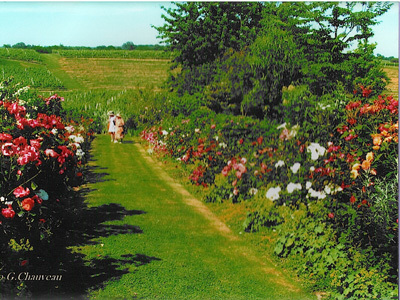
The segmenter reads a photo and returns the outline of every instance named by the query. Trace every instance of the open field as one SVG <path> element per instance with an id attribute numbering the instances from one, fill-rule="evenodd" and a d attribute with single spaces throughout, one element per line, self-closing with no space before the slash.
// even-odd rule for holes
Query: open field
<path id="1" fill-rule="evenodd" d="M 385 67 L 383 68 L 384 70 L 387 74 L 391 81 L 388 85 L 387 88 L 388 92 L 396 98 L 398 98 L 399 80 L 399 68 L 398 66 L 395 66 L 391 67 Z"/>
<path id="2" fill-rule="evenodd" d="M 62 56 L 58 53 L 40 54 L 33 50 L 28 51 L 0 48 L 0 64 L 1 78 L 4 79 L 13 76 L 15 80 L 29 86 L 38 88 L 42 91 L 79 90 L 84 91 L 98 89 L 116 90 L 137 89 L 144 89 L 159 90 L 168 75 L 170 61 L 164 51 L 144 51 L 138 50 L 128 54 L 124 51 L 72 51 L 64 51 Z M 99 56 L 92 56 L 95 52 Z M 104 54 L 111 55 L 105 58 Z"/>
<path id="3" fill-rule="evenodd" d="M 71 77 L 72 77 L 87 89 L 101 89 L 101 88 L 118 90 L 125 89 L 138 89 L 151 88 L 149 89 L 159 88 L 167 78 L 167 72 L 169 68 L 169 60 L 141 59 L 97 58 L 61 58 L 59 61 L 61 69 Z"/>

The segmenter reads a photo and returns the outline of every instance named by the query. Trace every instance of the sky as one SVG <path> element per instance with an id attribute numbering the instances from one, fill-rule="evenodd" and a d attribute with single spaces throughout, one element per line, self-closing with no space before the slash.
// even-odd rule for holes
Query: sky
<path id="1" fill-rule="evenodd" d="M 163 5 L 168 7 L 173 5 L 169 2 L 155 1 L 124 1 L 120 2 L 112 1 L 85 1 L 81 2 L 75 1 L 47 1 L 43 2 L 33 1 L 24 2 L 14 1 L 0 1 L 0 46 L 7 44 L 13 45 L 20 42 L 32 45 L 49 46 L 53 45 L 78 46 L 85 46 L 94 47 L 104 45 L 120 46 L 125 42 L 130 41 L 137 45 L 158 44 L 162 41 L 157 38 L 158 32 L 152 26 L 162 26 L 164 21 L 161 16 L 164 12 L 161 7 Z M 394 2 L 393 8 L 379 19 L 382 23 L 374 27 L 375 37 L 370 41 L 378 43 L 374 54 L 398 57 L 399 31 L 399 2 Z"/>

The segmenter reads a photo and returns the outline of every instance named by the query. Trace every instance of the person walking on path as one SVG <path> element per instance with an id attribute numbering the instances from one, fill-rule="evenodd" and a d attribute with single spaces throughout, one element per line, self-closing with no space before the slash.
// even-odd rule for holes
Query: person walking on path
<path id="1" fill-rule="evenodd" d="M 124 124 L 125 124 L 123 119 L 119 113 L 116 116 L 116 127 L 115 140 L 121 143 L 123 138 L 124 138 Z"/>
<path id="2" fill-rule="evenodd" d="M 115 116 L 113 111 L 111 111 L 107 114 L 109 115 L 108 128 L 108 132 L 111 136 L 111 142 L 117 143 L 115 142 L 117 142 L 115 138 L 116 128 L 116 116 Z"/>

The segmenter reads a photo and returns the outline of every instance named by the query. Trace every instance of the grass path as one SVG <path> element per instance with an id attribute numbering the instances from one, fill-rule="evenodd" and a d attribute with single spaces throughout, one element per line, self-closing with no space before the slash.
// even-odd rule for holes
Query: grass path
<path id="1" fill-rule="evenodd" d="M 258 254 L 211 213 L 206 206 L 192 196 L 164 172 L 159 165 L 146 155 L 142 147 L 130 139 L 122 144 L 111 144 L 108 136 L 100 135 L 94 140 L 92 153 L 98 174 L 102 173 L 101 179 L 88 185 L 87 203 L 91 207 L 121 205 L 126 213 L 124 217 L 118 220 L 106 221 L 107 225 L 126 230 L 115 230 L 114 234 L 97 237 L 88 244 L 76 247 L 75 251 L 86 255 L 86 259 L 92 262 L 103 258 L 112 259 L 119 270 L 124 271 L 116 278 L 108 279 L 102 287 L 90 290 L 90 298 L 103 299 L 117 298 L 126 299 L 279 299 L 317 299 L 303 291 L 299 284 L 277 269 L 265 258 Z"/>
<path id="2" fill-rule="evenodd" d="M 83 89 L 84 87 L 78 80 L 77 81 L 74 74 L 69 74 L 62 69 L 60 62 L 61 57 L 57 54 L 41 54 L 42 59 L 45 64 L 50 71 L 59 79 L 61 80 L 65 87 L 69 90 Z"/>

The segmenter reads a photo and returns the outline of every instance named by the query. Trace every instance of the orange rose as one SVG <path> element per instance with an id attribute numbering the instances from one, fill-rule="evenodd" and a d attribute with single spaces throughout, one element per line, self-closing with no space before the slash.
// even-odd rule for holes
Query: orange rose
<path id="1" fill-rule="evenodd" d="M 34 200 L 31 198 L 27 198 L 25 199 L 21 202 L 22 208 L 27 211 L 33 210 L 32 209 L 34 206 Z"/>
<path id="2" fill-rule="evenodd" d="M 363 170 L 367 170 L 369 169 L 371 165 L 370 161 L 367 160 L 363 161 L 363 162 L 361 166 Z"/>
<path id="3" fill-rule="evenodd" d="M 374 146 L 380 146 L 382 142 L 382 138 L 380 134 L 372 134 L 371 137 L 373 138 L 373 142 Z"/>
<path id="4" fill-rule="evenodd" d="M 361 164 L 359 163 L 357 163 L 352 166 L 352 170 L 353 170 L 357 171 L 361 166 Z"/>

